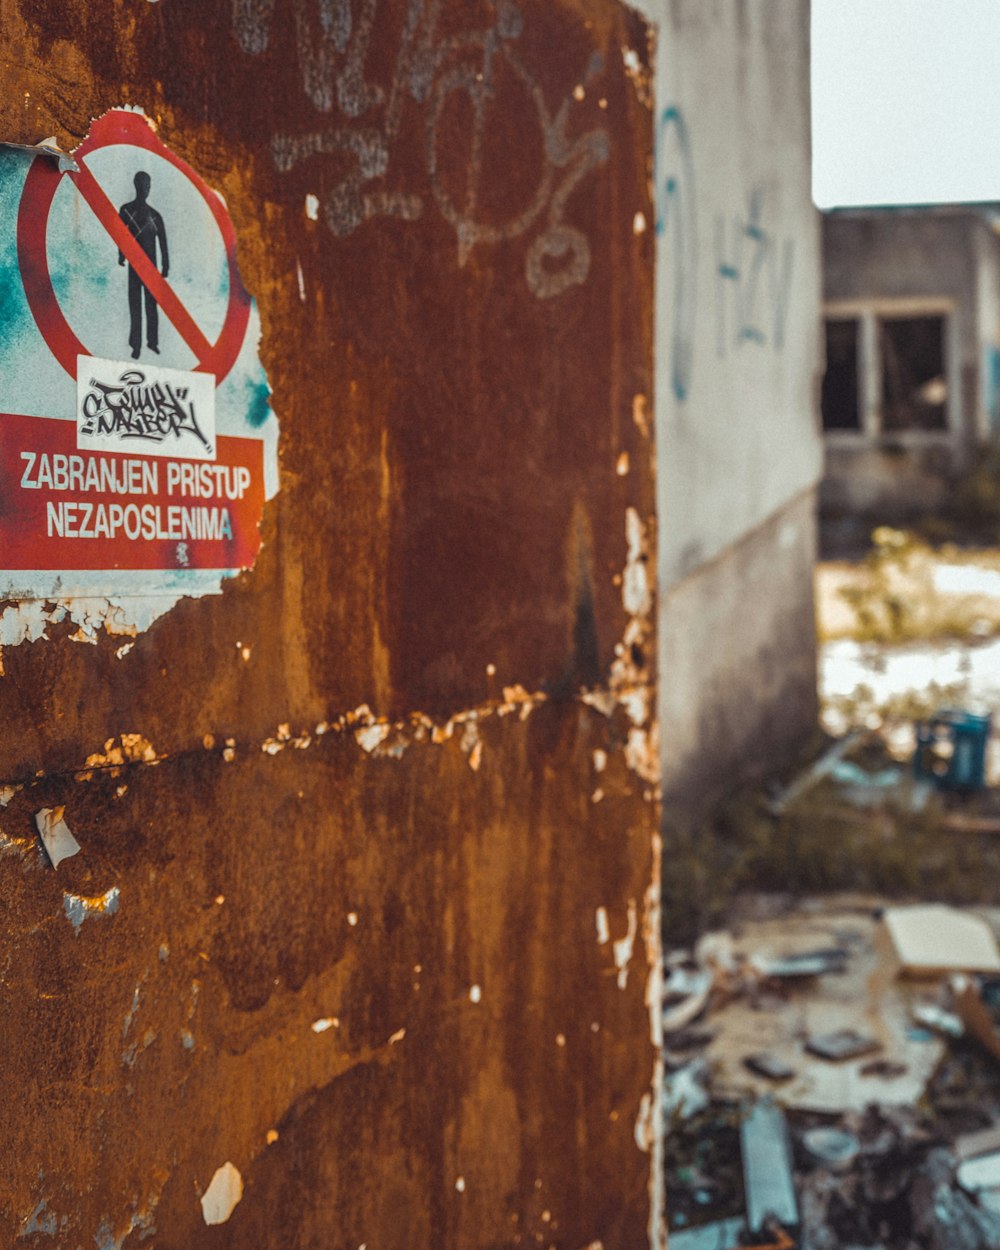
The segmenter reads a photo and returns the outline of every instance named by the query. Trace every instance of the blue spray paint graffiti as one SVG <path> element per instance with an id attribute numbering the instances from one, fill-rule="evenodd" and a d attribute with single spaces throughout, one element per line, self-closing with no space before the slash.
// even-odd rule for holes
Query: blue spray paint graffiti
<path id="1" fill-rule="evenodd" d="M 676 399 L 685 400 L 689 390 L 692 367 L 696 314 L 698 242 L 694 187 L 694 169 L 687 127 L 681 109 L 672 107 L 665 110 L 660 120 L 656 152 L 656 182 L 659 204 L 656 228 L 659 238 L 666 238 L 671 274 L 672 333 L 671 338 L 671 383 Z"/>
<path id="2" fill-rule="evenodd" d="M 794 261 L 794 240 L 778 240 L 763 224 L 763 190 L 758 187 L 751 194 L 747 212 L 732 218 L 730 235 L 725 216 L 716 217 L 717 295 L 717 346 L 720 357 L 724 357 L 730 349 L 748 343 L 763 347 L 770 344 L 777 350 L 783 349 Z"/>
<path id="3" fill-rule="evenodd" d="M 794 266 L 794 240 L 777 238 L 764 224 L 764 191 L 758 187 L 750 195 L 747 211 L 733 217 L 730 232 L 725 214 L 716 216 L 714 261 L 717 284 L 717 347 L 720 358 L 747 345 L 781 351 L 784 345 Z M 689 130 L 682 109 L 673 105 L 662 112 L 657 132 L 656 165 L 657 234 L 661 242 L 661 260 L 668 270 L 670 321 L 670 372 L 673 395 L 683 402 L 691 392 L 698 307 L 699 238 L 694 159 Z"/>

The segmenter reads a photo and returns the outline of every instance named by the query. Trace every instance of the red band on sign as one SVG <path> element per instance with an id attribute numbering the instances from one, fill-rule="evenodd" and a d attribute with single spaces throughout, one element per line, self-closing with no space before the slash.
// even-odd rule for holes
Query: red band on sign
<path id="1" fill-rule="evenodd" d="M 251 567 L 260 548 L 259 521 L 263 506 L 263 444 L 257 439 L 217 436 L 217 461 L 175 460 L 167 457 L 83 451 L 77 448 L 75 421 L 0 414 L 0 549 L 5 570 L 228 570 Z"/>
<path id="2" fill-rule="evenodd" d="M 160 140 L 142 115 L 115 109 L 94 122 L 89 135 L 74 154 L 80 172 L 61 174 L 55 162 L 42 158 L 34 159 L 25 181 L 18 212 L 17 239 L 21 275 L 27 300 L 39 329 L 54 356 L 71 376 L 76 377 L 76 356 L 96 354 L 78 339 L 57 300 L 50 276 L 47 252 L 47 228 L 53 200 L 63 177 L 69 178 L 108 234 L 115 247 L 121 250 L 197 359 L 196 371 L 215 374 L 217 385 L 231 371 L 245 340 L 251 302 L 236 265 L 236 235 L 223 203 L 191 167 L 181 160 Z M 207 205 L 222 237 L 227 257 L 229 298 L 222 330 L 214 344 L 208 340 L 172 288 L 140 248 L 120 218 L 111 200 L 86 166 L 85 158 L 98 150 L 118 144 L 149 151 L 166 160 L 188 180 Z"/>

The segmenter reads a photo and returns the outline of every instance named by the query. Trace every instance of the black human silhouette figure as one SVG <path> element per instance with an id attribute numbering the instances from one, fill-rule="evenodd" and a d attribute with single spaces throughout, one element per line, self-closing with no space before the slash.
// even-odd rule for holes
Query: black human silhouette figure
<path id="1" fill-rule="evenodd" d="M 151 262 L 156 266 L 156 245 L 159 240 L 162 276 L 168 277 L 169 259 L 166 233 L 162 217 L 147 201 L 152 179 L 146 171 L 138 171 L 134 177 L 136 199 L 121 206 L 119 213 L 121 219 Z M 142 305 L 144 300 L 145 308 L 147 348 L 158 354 L 158 308 L 154 295 L 145 286 L 130 263 L 128 269 L 128 299 L 130 319 L 129 343 L 133 360 L 139 358 L 142 341 Z M 119 250 L 119 266 L 127 263 L 124 254 Z"/>

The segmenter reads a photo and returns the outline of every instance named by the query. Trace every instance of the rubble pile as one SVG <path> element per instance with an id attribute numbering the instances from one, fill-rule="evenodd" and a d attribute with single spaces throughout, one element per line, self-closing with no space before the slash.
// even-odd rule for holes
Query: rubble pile
<path id="1" fill-rule="evenodd" d="M 667 1184 L 671 1250 L 728 1250 L 753 1246 L 808 1250 L 996 1250 L 1000 1245 L 1000 914 L 1000 910 L 927 904 L 889 905 L 881 898 L 844 895 L 798 901 L 759 895 L 742 899 L 727 930 L 706 934 L 693 949 L 668 953 L 663 1010 L 666 1069 L 663 1109 L 667 1125 Z"/>

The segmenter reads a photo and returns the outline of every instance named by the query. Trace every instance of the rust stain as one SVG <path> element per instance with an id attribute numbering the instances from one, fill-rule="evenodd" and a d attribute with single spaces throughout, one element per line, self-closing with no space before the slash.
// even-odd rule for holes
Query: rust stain
<path id="1" fill-rule="evenodd" d="M 183 600 L 148 628 L 133 627 L 119 602 L 0 604 L 0 868 L 3 878 L 0 1026 L 9 1041 L 2 1153 L 14 1163 L 0 1183 L 0 1238 L 118 1246 L 147 1237 L 166 1248 L 350 1245 L 399 1250 L 539 1244 L 623 1250 L 662 1243 L 662 1126 L 658 1118 L 659 871 L 651 381 L 653 232 L 650 193 L 649 43 L 643 22 L 619 0 L 236 0 L 208 7 L 193 0 L 0 0 L 0 135 L 27 144 L 51 135 L 69 151 L 105 108 L 140 104 L 169 145 L 225 195 L 263 325 L 261 354 L 282 421 L 280 493 L 265 507 L 258 563 L 211 598 Z M 33 813 L 62 806 L 82 850 L 52 873 L 37 850 Z M 207 1228 L 199 1201 L 226 1160 L 242 1177 L 242 1197 L 225 1222 Z"/>

